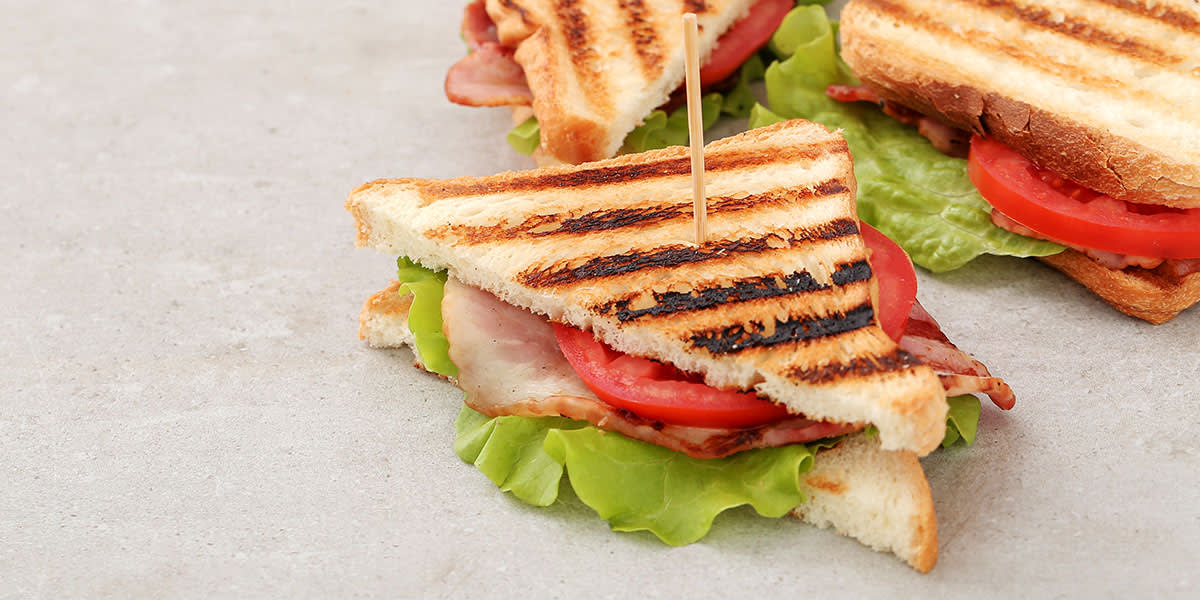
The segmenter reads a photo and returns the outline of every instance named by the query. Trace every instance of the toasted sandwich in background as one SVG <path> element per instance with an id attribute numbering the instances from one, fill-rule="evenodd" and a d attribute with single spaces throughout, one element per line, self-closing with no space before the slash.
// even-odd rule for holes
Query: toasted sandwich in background
<path id="1" fill-rule="evenodd" d="M 1159 324 L 1200 301 L 1200 4 L 1193 0 L 1127 1 L 1088 0 L 983 2 L 968 0 L 853 0 L 842 10 L 840 32 L 844 59 L 868 90 L 894 111 L 915 112 L 962 131 L 961 140 L 970 138 L 969 177 L 992 207 L 992 221 L 1005 230 L 1066 245 L 1066 251 L 1040 258 L 1084 285 L 1122 312 Z"/>
<path id="2" fill-rule="evenodd" d="M 795 119 L 714 142 L 706 147 L 709 239 L 694 241 L 688 148 L 675 147 L 570 167 L 441 180 L 395 179 L 371 182 L 352 192 L 346 206 L 356 218 L 358 244 L 401 255 L 400 282 L 372 297 L 363 309 L 360 332 L 373 346 L 414 345 L 419 365 L 452 379 L 466 394 L 456 451 L 506 490 L 535 505 L 554 502 L 564 468 L 577 495 L 619 530 L 649 530 L 672 545 L 696 541 L 724 509 L 750 503 L 763 516 L 793 514 L 899 556 L 923 572 L 936 562 L 937 536 L 930 491 L 917 458 L 962 434 L 972 438 L 979 404 L 970 392 L 988 393 L 1001 408 L 1012 407 L 1012 390 L 949 341 L 915 301 L 915 276 L 904 252 L 856 218 L 856 184 L 845 140 L 819 125 Z"/>
<path id="3" fill-rule="evenodd" d="M 611 0 L 582 0 L 566 3 L 544 0 L 476 0 L 466 6 L 462 33 L 472 51 L 449 70 L 444 89 L 452 102 L 473 106 L 511 106 L 517 122 L 535 119 L 540 146 L 534 155 L 539 164 L 580 163 L 617 155 L 628 135 L 657 108 L 666 104 L 684 81 L 684 52 L 681 18 L 686 11 L 698 14 L 700 56 L 705 62 L 701 75 L 703 86 L 720 86 L 767 40 L 794 4 L 793 0 L 646 0 L 638 2 Z"/>

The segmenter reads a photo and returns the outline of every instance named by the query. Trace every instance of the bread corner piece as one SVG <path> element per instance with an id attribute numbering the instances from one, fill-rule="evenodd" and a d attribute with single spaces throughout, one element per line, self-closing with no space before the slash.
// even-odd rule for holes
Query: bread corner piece
<path id="1" fill-rule="evenodd" d="M 1200 302 L 1200 271 L 1180 277 L 1165 271 L 1166 266 L 1151 270 L 1134 267 L 1123 269 L 1112 269 L 1077 251 L 1068 249 L 1064 252 L 1038 259 L 1070 277 L 1096 294 L 1120 312 L 1156 324 L 1162 324 L 1174 318 L 1184 310 Z"/>
<path id="2" fill-rule="evenodd" d="M 911 451 L 880 451 L 878 440 L 860 433 L 848 437 L 835 448 L 821 452 L 812 469 L 802 477 L 808 500 L 792 512 L 795 516 L 818 527 L 831 528 L 878 551 L 892 552 L 920 572 L 929 572 L 936 565 L 938 549 L 937 526 L 930 487 L 918 459 Z"/>
<path id="3" fill-rule="evenodd" d="M 408 347 L 413 350 L 416 357 L 414 336 L 408 325 L 408 314 L 414 297 L 408 293 L 400 294 L 401 283 L 393 281 L 388 287 L 372 295 L 364 304 L 359 317 L 359 338 L 366 341 L 371 348 L 391 348 Z M 423 368 L 418 356 L 414 361 L 415 366 Z"/>

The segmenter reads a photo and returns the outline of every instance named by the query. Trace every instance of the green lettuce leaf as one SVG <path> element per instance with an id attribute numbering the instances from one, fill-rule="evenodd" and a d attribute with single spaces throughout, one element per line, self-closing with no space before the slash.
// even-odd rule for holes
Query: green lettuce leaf
<path id="1" fill-rule="evenodd" d="M 490 418 L 464 405 L 455 423 L 456 438 L 454 450 L 462 460 L 473 464 L 503 491 L 511 492 L 522 501 L 535 506 L 547 506 L 555 502 L 564 468 L 563 462 L 552 457 L 544 451 L 543 446 L 548 432 L 552 430 L 570 430 L 587 426 L 587 424 L 563 418 L 532 418 L 511 416 Z"/>
<path id="2" fill-rule="evenodd" d="M 942 444 L 943 448 L 951 446 L 960 440 L 969 446 L 973 444 L 976 436 L 979 416 L 981 409 L 980 399 L 972 395 L 961 395 L 947 398 L 949 407 L 946 430 Z"/>
<path id="3" fill-rule="evenodd" d="M 781 517 L 807 499 L 801 490 L 801 476 L 810 469 L 817 450 L 834 445 L 836 440 L 747 451 L 722 459 L 702 460 L 564 418 L 486 417 L 465 406 L 457 419 L 455 451 L 465 461 L 473 464 L 503 490 L 528 503 L 542 507 L 555 502 L 564 470 L 577 497 L 618 531 L 649 531 L 671 546 L 689 544 L 705 536 L 717 515 L 728 509 L 748 504 L 765 517 Z"/>
<path id="4" fill-rule="evenodd" d="M 507 142 L 518 152 L 525 155 L 531 155 L 537 148 L 540 144 L 540 128 L 535 117 L 531 116 L 523 122 L 512 129 L 507 135 Z"/>
<path id="5" fill-rule="evenodd" d="M 680 107 L 668 114 L 661 110 L 654 110 L 641 124 L 628 134 L 621 149 L 621 153 L 632 153 L 672 146 L 688 145 L 689 141 L 688 117 L 686 107 Z M 724 96 L 718 92 L 702 96 L 701 105 L 704 130 L 711 127 L 723 112 Z"/>
<path id="6" fill-rule="evenodd" d="M 452 377 L 457 376 L 457 368 L 448 357 L 448 343 L 442 331 L 441 305 L 446 277 L 446 272 L 437 272 L 424 268 L 405 257 L 400 257 L 397 262 L 398 266 L 397 276 L 400 283 L 399 294 L 412 293 L 413 299 L 408 318 L 409 329 L 414 334 L 416 354 L 428 370 L 447 376 Z"/>
<path id="7" fill-rule="evenodd" d="M 990 208 L 966 176 L 966 160 L 945 156 L 912 128 L 884 115 L 874 104 L 837 102 L 825 95 L 826 85 L 857 83 L 838 55 L 835 32 L 823 9 L 818 6 L 799 6 L 790 13 L 772 39 L 772 49 L 783 58 L 767 67 L 765 79 L 769 107 L 752 108 L 750 119 L 751 128 L 791 118 L 804 118 L 841 130 L 855 159 L 859 215 L 902 246 L 915 263 L 936 272 L 954 269 L 983 253 L 1019 256 L 1045 256 L 1063 251 L 1062 246 L 1010 233 L 990 223 Z"/>

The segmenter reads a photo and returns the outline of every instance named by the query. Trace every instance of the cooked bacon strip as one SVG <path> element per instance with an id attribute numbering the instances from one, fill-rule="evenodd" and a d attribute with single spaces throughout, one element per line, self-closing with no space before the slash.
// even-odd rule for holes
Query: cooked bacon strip
<path id="1" fill-rule="evenodd" d="M 1110 269 L 1121 270 L 1132 267 L 1150 270 L 1154 270 L 1165 264 L 1168 271 L 1178 277 L 1183 277 L 1196 272 L 1200 272 L 1200 258 L 1190 259 L 1169 259 L 1131 255 L 1083 247 L 1046 236 L 1020 223 L 997 210 L 993 209 L 991 215 L 991 222 L 1001 228 L 1019 235 L 1050 241 L 1066 246 L 1086 255 Z"/>
<path id="2" fill-rule="evenodd" d="M 463 38 L 472 50 L 479 50 L 486 42 L 500 43 L 495 23 L 487 12 L 484 0 L 476 0 L 465 6 L 461 29 Z"/>
<path id="3" fill-rule="evenodd" d="M 501 45 L 495 23 L 487 12 L 484 0 L 476 0 L 465 6 L 461 28 L 461 33 L 471 52 L 451 67 L 447 74 L 444 87 L 448 99 L 455 103 L 468 106 L 502 106 L 527 105 L 532 102 L 532 93 L 527 84 L 523 69 L 513 58 L 512 50 Z"/>
<path id="4" fill-rule="evenodd" d="M 499 43 L 487 41 L 450 68 L 445 81 L 445 92 L 448 99 L 455 103 L 470 106 L 496 106 L 527 105 L 532 102 L 532 93 L 527 84 L 523 69 Z"/>
<path id="5" fill-rule="evenodd" d="M 985 393 L 999 409 L 1010 410 L 1015 404 L 1015 397 L 1010 387 L 1000 378 L 992 377 L 986 366 L 953 345 L 941 330 L 938 324 L 919 303 L 915 301 L 907 323 L 904 336 L 898 341 L 900 347 L 934 369 L 938 374 L 948 396 L 970 393 Z"/>
<path id="6" fill-rule="evenodd" d="M 713 428 L 672 425 L 645 419 L 602 402 L 586 387 L 559 351 L 552 327 L 545 319 L 501 301 L 490 294 L 451 279 L 447 282 L 442 307 L 451 358 L 459 369 L 458 384 L 466 393 L 466 404 L 488 416 L 561 416 L 589 422 L 601 428 L 703 459 L 724 457 L 744 450 L 807 442 L 858 431 L 861 425 L 820 422 L 799 417 L 752 428 Z"/>
<path id="7" fill-rule="evenodd" d="M 835 100 L 842 102 L 854 102 L 861 101 L 874 103 L 880 105 L 884 113 L 905 124 L 916 126 L 919 134 L 927 138 L 937 150 L 950 156 L 966 158 L 969 147 L 970 133 L 946 124 L 936 119 L 924 115 L 905 106 L 884 99 L 874 90 L 862 85 L 845 85 L 833 84 L 826 87 L 826 95 Z"/>
<path id="8" fill-rule="evenodd" d="M 863 85 L 850 85 L 832 84 L 827 86 L 826 91 L 826 95 L 835 100 L 841 102 L 856 102 L 860 101 L 878 104 L 882 104 L 884 100 L 872 89 Z"/>

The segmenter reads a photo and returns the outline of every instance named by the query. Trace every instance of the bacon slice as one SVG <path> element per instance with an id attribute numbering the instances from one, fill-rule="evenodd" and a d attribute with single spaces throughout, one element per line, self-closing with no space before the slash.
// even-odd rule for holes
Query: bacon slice
<path id="1" fill-rule="evenodd" d="M 938 375 L 948 396 L 970 393 L 982 393 L 987 395 L 997 407 L 1007 410 L 1015 405 L 1015 395 L 1009 386 L 999 378 L 993 377 L 984 365 L 952 344 L 941 330 L 939 325 L 918 302 L 914 303 L 904 335 L 899 342 L 899 347 L 934 369 Z"/>
<path id="2" fill-rule="evenodd" d="M 1181 278 L 1196 272 L 1200 272 L 1200 258 L 1188 259 L 1169 259 L 1131 255 L 1089 248 L 1069 243 L 1046 236 L 1020 223 L 997 210 L 993 209 L 991 213 L 991 222 L 1001 228 L 1019 235 L 1050 241 L 1069 247 L 1089 257 L 1110 269 L 1121 270 L 1132 267 L 1150 270 L 1154 270 L 1165 264 L 1169 273 Z"/>
<path id="3" fill-rule="evenodd" d="M 863 85 L 853 85 L 831 84 L 826 87 L 826 95 L 835 100 L 841 102 L 869 102 L 877 104 L 882 104 L 884 100 L 872 89 Z"/>
<path id="4" fill-rule="evenodd" d="M 458 384 L 466 393 L 466 404 L 488 416 L 562 416 L 591 423 L 601 428 L 703 459 L 724 457 L 744 450 L 807 442 L 861 430 L 862 425 L 814 421 L 800 416 L 762 426 L 747 428 L 714 428 L 671 425 L 645 419 L 602 402 L 585 386 L 558 349 L 552 326 L 543 318 L 503 302 L 490 294 L 451 279 L 447 282 L 442 307 L 445 332 L 449 342 L 450 356 L 459 369 Z"/>
<path id="5" fill-rule="evenodd" d="M 448 99 L 454 103 L 470 106 L 506 106 L 531 104 L 533 96 L 526 81 L 523 69 L 498 42 L 485 42 L 450 68 L 447 74 L 444 88 Z"/>
<path id="6" fill-rule="evenodd" d="M 501 45 L 495 23 L 488 14 L 483 0 L 476 0 L 465 7 L 461 27 L 462 36 L 472 51 L 449 69 L 445 82 L 444 89 L 448 99 L 455 103 L 468 106 L 498 106 L 529 105 L 532 101 L 532 93 L 527 84 L 523 69 L 513 58 L 512 50 Z"/>
<path id="7" fill-rule="evenodd" d="M 489 42 L 500 44 L 496 25 L 486 10 L 485 0 L 475 0 L 467 5 L 464 9 L 463 19 L 461 25 L 461 31 L 465 41 L 472 50 L 478 50 L 485 44 Z"/>

